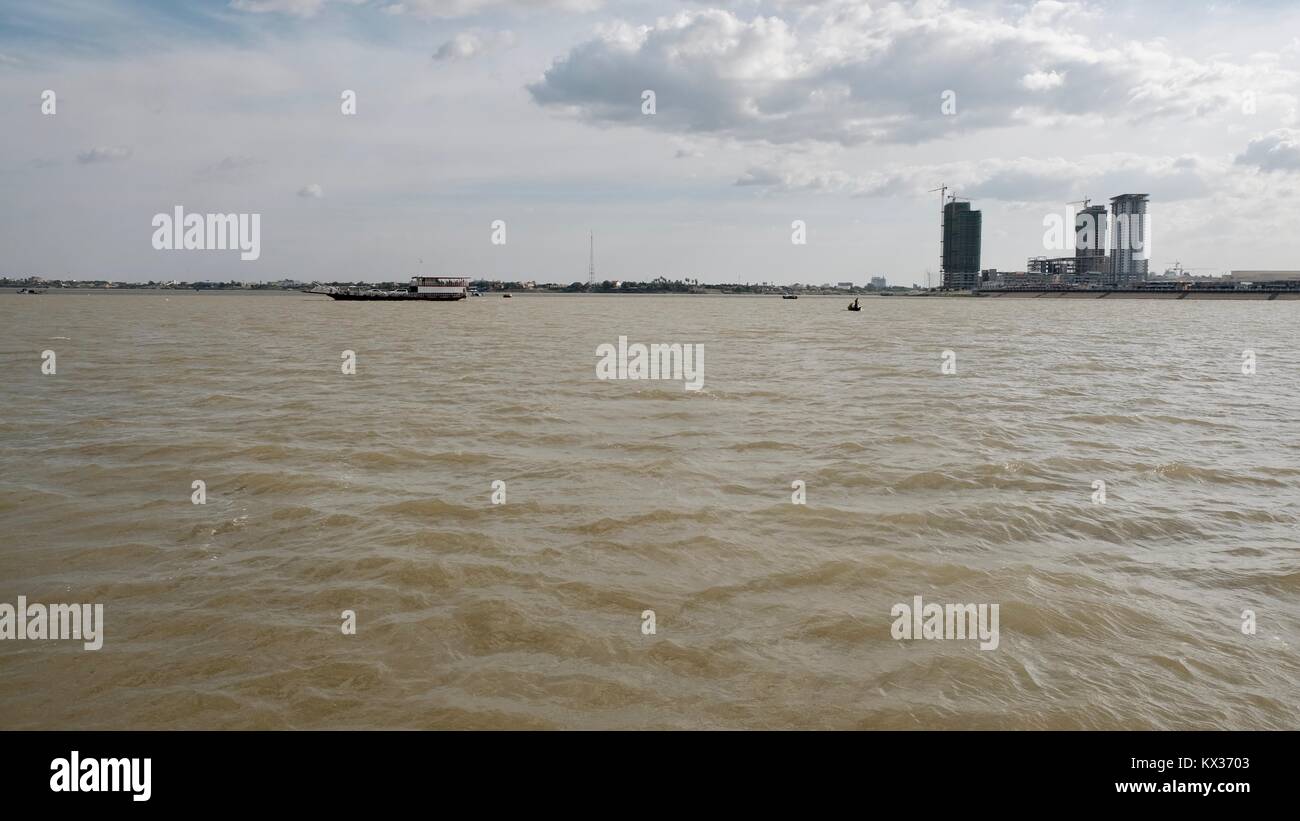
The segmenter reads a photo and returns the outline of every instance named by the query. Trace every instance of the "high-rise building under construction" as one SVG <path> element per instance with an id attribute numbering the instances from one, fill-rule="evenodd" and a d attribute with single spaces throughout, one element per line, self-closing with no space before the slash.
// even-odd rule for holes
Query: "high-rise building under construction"
<path id="1" fill-rule="evenodd" d="M 1150 237 L 1146 218 L 1148 194 L 1125 194 L 1111 198 L 1111 222 L 1109 244 L 1111 251 L 1111 263 L 1110 270 L 1115 284 L 1123 285 L 1147 280 L 1148 274 Z"/>
<path id="2" fill-rule="evenodd" d="M 1075 216 L 1075 270 L 1079 275 L 1098 274 L 1110 274 L 1110 268 L 1106 254 L 1107 220 L 1107 209 L 1101 205 L 1092 205 L 1085 208 Z"/>
<path id="3" fill-rule="evenodd" d="M 943 287 L 951 289 L 970 289 L 975 287 L 979 279 L 982 229 L 982 216 L 979 210 L 971 210 L 969 202 L 953 200 L 944 205 L 942 271 Z"/>

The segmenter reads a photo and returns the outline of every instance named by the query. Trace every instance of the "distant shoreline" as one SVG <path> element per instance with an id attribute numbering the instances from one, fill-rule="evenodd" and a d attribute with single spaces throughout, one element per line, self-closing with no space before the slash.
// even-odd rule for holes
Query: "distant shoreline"
<path id="1" fill-rule="evenodd" d="M 842 300 L 848 298 L 886 299 L 906 298 L 970 299 L 1135 300 L 1252 301 L 1300 301 L 1300 290 L 1256 289 L 1145 290 L 1141 289 L 1019 289 L 1014 290 L 950 291 L 904 291 L 832 294 L 816 293 L 797 293 L 798 298 Z M 325 294 L 303 290 L 274 288 L 230 288 L 210 289 L 139 287 L 91 288 L 36 287 L 37 294 L 19 294 L 25 287 L 1 286 L 0 293 L 21 296 L 116 294 L 179 296 L 214 295 L 307 296 L 329 301 Z M 711 291 L 691 293 L 671 292 L 595 292 L 540 289 L 487 291 L 469 300 L 498 298 L 503 295 L 531 297 L 739 297 L 755 299 L 781 299 L 781 292 L 761 293 Z"/>
<path id="2" fill-rule="evenodd" d="M 325 293 L 288 289 L 243 289 L 237 288 L 215 289 L 192 289 L 139 287 L 91 288 L 66 288 L 37 286 L 38 295 L 66 294 L 73 295 L 101 294 L 170 295 L 192 296 L 197 295 L 269 295 L 318 297 L 329 300 Z M 667 291 L 660 292 L 572 291 L 537 289 L 485 291 L 479 296 L 466 299 L 473 300 L 498 298 L 506 294 L 516 297 L 597 297 L 624 298 L 651 297 L 739 297 L 761 299 L 782 299 L 782 293 L 758 293 L 713 291 L 690 293 Z M 797 295 L 800 299 L 877 299 L 907 297 L 953 298 L 979 296 L 970 292 L 944 291 L 900 292 L 883 293 L 876 292 L 835 294 L 801 293 Z M 19 287 L 1 286 L 0 294 L 18 294 Z"/>
<path id="3" fill-rule="evenodd" d="M 117 293 L 140 294 L 160 294 L 164 295 L 177 294 L 187 295 L 204 294 L 300 295 L 305 293 L 297 290 L 268 288 L 260 289 L 189 289 L 148 287 L 80 288 L 49 287 L 43 286 L 0 286 L 0 293 L 26 296 L 30 294 L 18 294 L 19 290 L 29 289 L 39 292 L 35 295 L 68 294 L 110 294 Z"/>

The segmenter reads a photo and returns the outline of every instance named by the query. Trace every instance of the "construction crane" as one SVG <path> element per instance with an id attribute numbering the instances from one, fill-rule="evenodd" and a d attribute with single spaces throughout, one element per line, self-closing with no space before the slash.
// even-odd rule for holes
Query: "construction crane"
<path id="1" fill-rule="evenodd" d="M 948 190 L 947 184 L 941 184 L 939 188 L 931 189 L 928 193 L 940 192 L 941 211 L 940 232 L 940 268 L 941 282 L 944 271 L 944 226 L 945 216 L 944 211 L 946 195 Z M 929 288 L 929 273 L 927 270 L 926 287 Z"/>
<path id="2" fill-rule="evenodd" d="M 1102 224 L 1093 225 L 1089 220 L 1088 229 L 1090 236 L 1087 242 L 1085 250 L 1098 251 L 1104 252 L 1102 245 L 1104 241 L 1104 236 L 1107 226 Z M 1067 202 L 1066 205 L 1082 205 L 1085 212 L 1088 210 L 1091 199 L 1085 198 L 1081 200 Z M 1076 244 L 1079 239 L 1079 220 L 1076 215 L 1074 240 Z"/>
<path id="3" fill-rule="evenodd" d="M 955 194 L 948 195 L 949 187 L 944 184 L 939 187 L 934 189 L 930 189 L 928 193 L 940 192 L 941 210 L 940 237 L 940 271 L 941 279 L 945 271 L 944 260 L 944 230 L 946 219 L 945 208 L 948 203 L 960 200 L 970 202 L 969 198 L 959 196 Z M 927 288 L 929 287 L 928 272 L 927 270 Z"/>
<path id="4" fill-rule="evenodd" d="M 1176 261 L 1171 265 L 1167 265 L 1166 269 L 1166 273 L 1173 272 L 1179 277 L 1188 276 L 1197 276 L 1194 272 L 1201 271 L 1207 271 L 1222 272 L 1222 269 L 1208 266 L 1204 267 L 1186 267 L 1182 265 L 1180 261 Z"/>

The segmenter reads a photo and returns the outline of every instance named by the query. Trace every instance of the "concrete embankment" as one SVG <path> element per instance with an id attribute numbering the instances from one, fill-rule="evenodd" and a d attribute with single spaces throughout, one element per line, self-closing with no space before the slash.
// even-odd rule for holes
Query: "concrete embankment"
<path id="1" fill-rule="evenodd" d="M 1300 300 L 1300 292 L 1249 292 L 1229 291 L 1225 292 L 1203 291 L 1082 291 L 1024 291 L 980 292 L 979 296 L 987 298 L 1042 299 L 1153 299 L 1176 300 L 1182 299 L 1193 300 L 1248 300 L 1259 301 L 1282 300 L 1291 301 Z"/>

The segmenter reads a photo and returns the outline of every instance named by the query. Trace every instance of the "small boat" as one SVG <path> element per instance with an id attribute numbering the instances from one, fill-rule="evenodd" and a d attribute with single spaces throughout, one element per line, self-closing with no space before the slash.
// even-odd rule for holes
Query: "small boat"
<path id="1" fill-rule="evenodd" d="M 859 300 L 855 298 L 855 300 L 846 307 L 850 311 L 860 311 L 861 309 L 859 304 Z"/>
<path id="2" fill-rule="evenodd" d="M 792 294 L 786 294 L 782 295 L 782 299 L 788 299 L 792 300 L 794 299 L 798 299 L 798 295 Z"/>
<path id="3" fill-rule="evenodd" d="M 506 294 L 503 294 L 503 298 L 512 298 L 512 295 L 508 293 L 504 293 Z"/>

